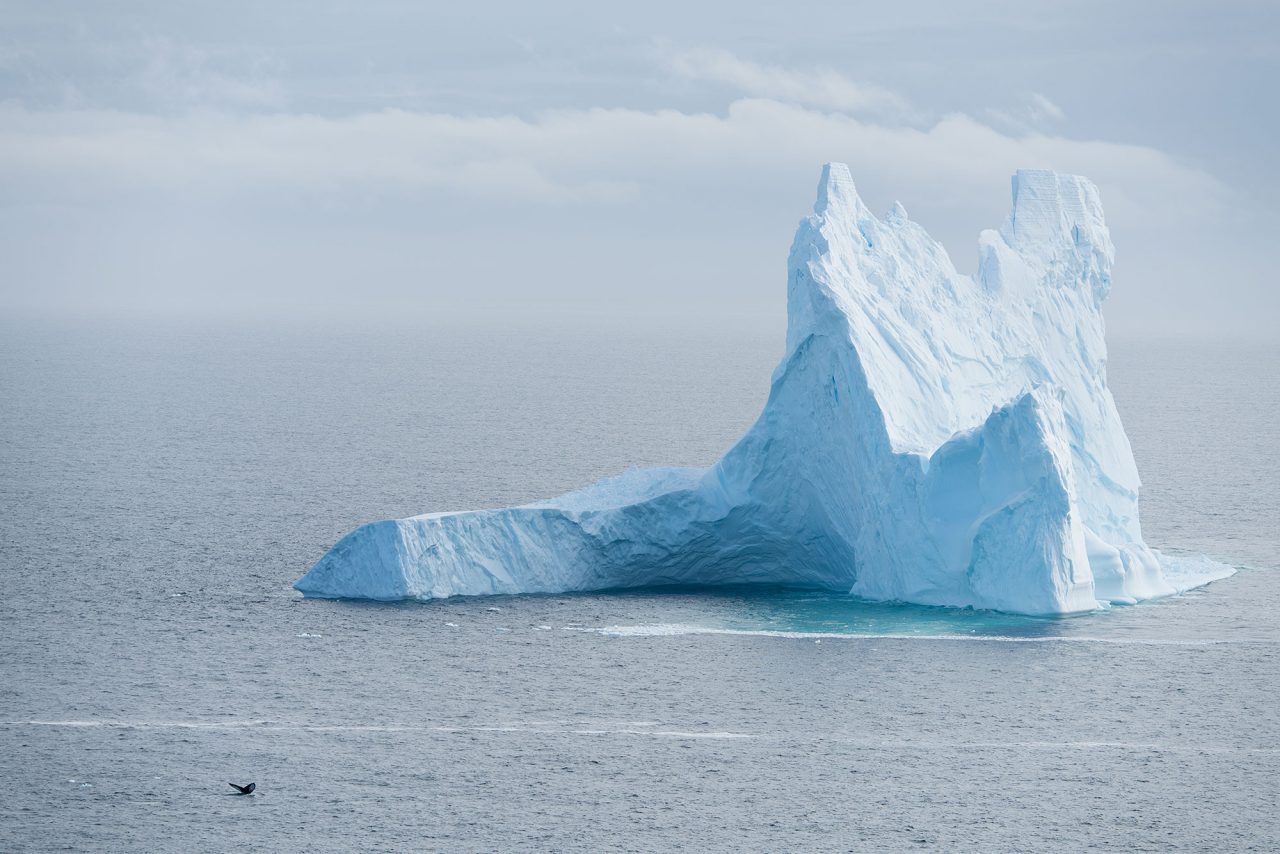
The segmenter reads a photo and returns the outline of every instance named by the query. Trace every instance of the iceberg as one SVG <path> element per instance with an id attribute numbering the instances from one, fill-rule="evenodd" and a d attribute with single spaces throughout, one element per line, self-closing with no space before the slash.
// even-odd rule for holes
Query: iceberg
<path id="1" fill-rule="evenodd" d="M 662 585 L 775 584 L 840 591 L 871 599 L 1049 615 L 1081 612 L 1168 595 L 1232 573 L 1233 569 L 1207 560 L 1161 555 L 1143 543 L 1138 511 L 1140 478 L 1107 381 L 1102 305 L 1111 286 L 1113 250 L 1096 187 L 1085 178 L 1046 171 L 1018 171 L 1012 181 L 1013 208 L 1001 228 L 980 233 L 977 274 L 960 275 L 941 246 L 897 204 L 880 220 L 861 202 L 847 166 L 833 162 L 823 168 L 814 211 L 801 222 L 789 256 L 785 355 L 773 375 L 768 401 L 754 426 L 712 467 L 633 470 L 560 497 L 513 508 L 439 513 L 366 524 L 344 537 L 293 586 L 308 597 L 402 600 L 469 595 L 570 592 Z"/>

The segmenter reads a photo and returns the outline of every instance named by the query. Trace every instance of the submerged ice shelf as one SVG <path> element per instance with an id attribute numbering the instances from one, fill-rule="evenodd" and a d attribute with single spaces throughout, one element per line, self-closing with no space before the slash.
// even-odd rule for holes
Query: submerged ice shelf
<path id="1" fill-rule="evenodd" d="M 1102 304 L 1111 285 L 1112 246 L 1095 186 L 1083 177 L 1020 170 L 1013 179 L 1013 208 L 1002 228 L 981 233 L 977 275 L 957 274 L 945 250 L 897 206 L 881 221 L 860 200 L 846 165 L 824 166 L 813 214 L 801 222 L 789 256 L 787 346 L 761 417 L 723 458 L 708 469 L 637 469 L 552 500 L 506 509 L 440 513 L 367 524 L 344 537 L 294 586 L 307 596 L 391 600 L 487 594 L 584 591 L 666 584 L 773 583 L 849 592 L 869 599 L 993 609 L 1031 614 L 1065 614 L 1164 596 L 1232 573 L 1212 560 L 1165 557 L 1144 545 L 1138 518 L 1139 476 L 1107 382 Z"/>

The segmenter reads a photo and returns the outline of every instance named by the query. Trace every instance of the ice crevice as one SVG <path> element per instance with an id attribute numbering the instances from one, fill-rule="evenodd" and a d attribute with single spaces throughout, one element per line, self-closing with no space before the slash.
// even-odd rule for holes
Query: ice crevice
<path id="1" fill-rule="evenodd" d="M 1113 250 L 1096 187 L 1085 178 L 1034 169 L 1015 173 L 1012 210 L 1001 229 L 981 232 L 977 275 L 959 275 L 944 249 L 898 205 L 881 221 L 862 203 L 846 165 L 824 166 L 814 211 L 801 222 L 789 255 L 786 354 L 774 373 L 768 400 L 755 425 L 709 469 L 634 469 L 558 498 L 513 508 L 432 514 L 364 525 L 340 540 L 294 587 L 311 597 L 393 600 L 488 594 L 585 591 L 669 584 L 772 583 L 850 592 L 869 599 L 1047 614 L 1073 613 L 1163 596 L 1230 574 L 1231 568 L 1206 559 L 1162 556 L 1144 544 L 1138 515 L 1139 476 L 1107 382 L 1102 302 L 1110 289 Z"/>

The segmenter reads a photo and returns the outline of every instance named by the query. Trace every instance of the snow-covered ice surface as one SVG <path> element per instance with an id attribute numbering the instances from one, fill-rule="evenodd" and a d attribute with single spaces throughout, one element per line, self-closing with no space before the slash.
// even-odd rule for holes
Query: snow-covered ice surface
<path id="1" fill-rule="evenodd" d="M 944 249 L 898 205 L 881 221 L 858 198 L 848 167 L 831 163 L 823 169 L 813 214 L 801 222 L 789 257 L 787 346 L 762 415 L 742 439 L 709 469 L 636 469 L 552 500 L 506 509 L 432 514 L 365 525 L 345 537 L 294 585 L 307 596 L 392 600 L 492 594 L 582 591 L 661 585 L 778 584 L 854 593 L 865 599 L 980 608 L 1035 614 L 1066 614 L 1168 595 L 1232 574 L 1233 569 L 1205 558 L 1161 555 L 1146 546 L 1139 526 L 1137 469 L 1107 382 L 1102 304 L 1110 288 L 1113 251 L 1097 191 L 1084 177 L 1020 170 L 1013 179 L 1013 207 L 1002 228 L 981 233 L 977 275 L 959 275 Z"/>

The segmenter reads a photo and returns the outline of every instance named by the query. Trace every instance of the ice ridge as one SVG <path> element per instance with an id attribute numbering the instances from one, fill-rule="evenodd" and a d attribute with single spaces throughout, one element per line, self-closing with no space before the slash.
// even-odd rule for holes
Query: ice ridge
<path id="1" fill-rule="evenodd" d="M 433 514 L 368 524 L 345 536 L 294 586 L 308 596 L 392 600 L 487 594 L 583 591 L 668 584 L 772 583 L 846 591 L 869 599 L 1060 615 L 1163 596 L 1232 572 L 1205 559 L 1177 566 L 1145 545 L 1139 524 L 1137 468 L 1107 382 L 1102 304 L 1111 286 L 1113 249 L 1096 187 L 1085 178 L 1029 169 L 1015 173 L 1011 213 L 1000 229 L 981 232 L 977 275 L 958 274 L 944 249 L 898 205 L 881 221 L 862 204 L 847 166 L 834 162 L 823 167 L 814 210 L 799 226 L 789 257 L 786 348 L 760 419 L 709 469 L 637 469 L 558 498 L 514 508 Z"/>

